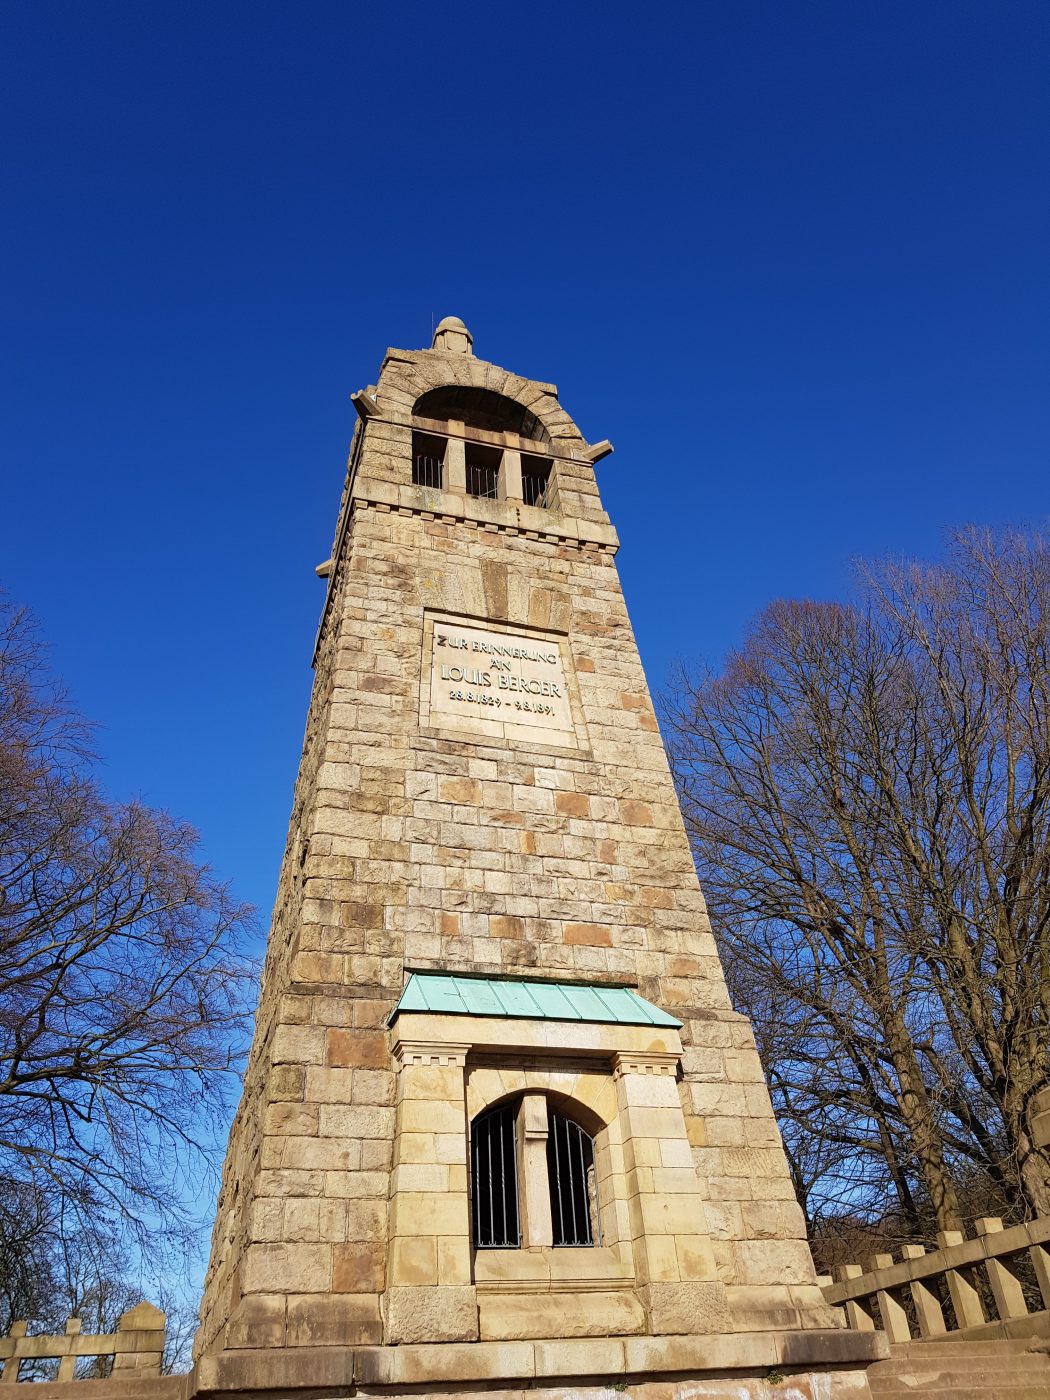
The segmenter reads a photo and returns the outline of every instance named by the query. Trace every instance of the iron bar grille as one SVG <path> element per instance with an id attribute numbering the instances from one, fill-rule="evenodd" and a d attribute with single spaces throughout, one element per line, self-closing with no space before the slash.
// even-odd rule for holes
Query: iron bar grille
<path id="1" fill-rule="evenodd" d="M 477 1118 L 472 1125 L 472 1195 L 474 1244 L 476 1248 L 515 1248 L 520 1246 L 515 1124 L 517 1103 L 503 1105 Z"/>
<path id="2" fill-rule="evenodd" d="M 527 505 L 539 508 L 548 508 L 550 504 L 550 491 L 551 465 L 539 459 L 522 457 L 522 487 L 523 501 Z"/>
<path id="3" fill-rule="evenodd" d="M 447 439 L 438 435 L 412 431 L 412 484 L 438 490 L 443 489 L 444 466 L 447 444 Z"/>
<path id="4" fill-rule="evenodd" d="M 592 1138 L 574 1121 L 550 1109 L 547 1149 L 548 1171 L 552 1208 L 553 1242 L 555 1246 L 592 1246 L 595 1242 L 596 1201 L 594 1187 L 594 1152 Z"/>
<path id="5" fill-rule="evenodd" d="M 442 490 L 443 472 L 443 460 L 439 457 L 422 454 L 416 454 L 413 461 L 412 484 Z"/>
<path id="6" fill-rule="evenodd" d="M 467 463 L 466 470 L 467 494 L 473 497 L 496 499 L 498 495 L 498 489 L 499 467 L 488 464 L 477 464 Z"/>

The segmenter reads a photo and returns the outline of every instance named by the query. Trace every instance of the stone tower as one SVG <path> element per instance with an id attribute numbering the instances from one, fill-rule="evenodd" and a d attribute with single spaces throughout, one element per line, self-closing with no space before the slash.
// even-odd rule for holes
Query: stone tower
<path id="1" fill-rule="evenodd" d="M 862 1370 L 881 1340 L 843 1331 L 818 1289 L 749 1024 L 731 1009 L 615 566 L 617 535 L 602 507 L 594 469 L 611 444 L 588 445 L 559 402 L 557 389 L 477 359 L 464 323 L 447 318 L 427 351 L 388 350 L 376 385 L 355 394 L 356 426 L 331 558 L 317 570 L 328 583 L 314 659 L 315 679 L 244 1094 L 230 1137 L 197 1342 L 199 1388 L 223 1390 L 414 1386 L 424 1395 L 489 1385 L 522 1389 L 688 1373 L 694 1396 L 706 1373 L 734 1374 L 740 1386 L 773 1368 L 834 1372 L 835 1393 L 867 1394 Z"/>

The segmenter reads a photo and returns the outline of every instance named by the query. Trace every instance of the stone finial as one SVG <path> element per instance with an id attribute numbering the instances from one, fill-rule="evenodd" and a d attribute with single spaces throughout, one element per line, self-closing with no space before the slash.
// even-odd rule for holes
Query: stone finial
<path id="1" fill-rule="evenodd" d="M 462 320 L 457 317 L 445 317 L 438 324 L 434 333 L 432 349 L 446 353 L 455 353 L 472 355 L 472 336 Z"/>

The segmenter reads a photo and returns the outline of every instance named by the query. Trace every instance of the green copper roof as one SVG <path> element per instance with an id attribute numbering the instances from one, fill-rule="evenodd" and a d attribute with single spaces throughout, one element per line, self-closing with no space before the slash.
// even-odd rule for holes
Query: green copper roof
<path id="1" fill-rule="evenodd" d="M 628 988 L 549 982 L 510 980 L 413 972 L 391 1017 L 391 1022 L 402 1012 L 540 1019 L 638 1025 L 652 1025 L 679 1028 L 682 1023 Z"/>

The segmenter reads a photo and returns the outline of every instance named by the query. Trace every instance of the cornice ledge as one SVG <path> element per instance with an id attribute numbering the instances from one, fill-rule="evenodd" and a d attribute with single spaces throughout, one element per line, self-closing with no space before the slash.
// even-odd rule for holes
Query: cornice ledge
<path id="1" fill-rule="evenodd" d="M 437 1067 L 465 1066 L 467 1055 L 471 1047 L 467 1044 L 459 1044 L 451 1042 L 399 1040 L 393 1045 L 393 1056 L 399 1069 L 417 1065 Z"/>
<path id="2" fill-rule="evenodd" d="M 413 486 L 399 486 L 366 476 L 355 482 L 351 494 L 355 508 L 367 507 L 451 523 L 461 523 L 472 527 L 615 555 L 620 542 L 615 528 L 609 523 L 550 513 L 515 501 L 476 500 L 454 493 Z"/>
<path id="3" fill-rule="evenodd" d="M 666 1075 L 673 1076 L 677 1073 L 680 1056 L 674 1053 L 651 1051 L 643 1052 L 620 1052 L 614 1056 L 614 1078 L 618 1079 L 626 1075 Z"/>

